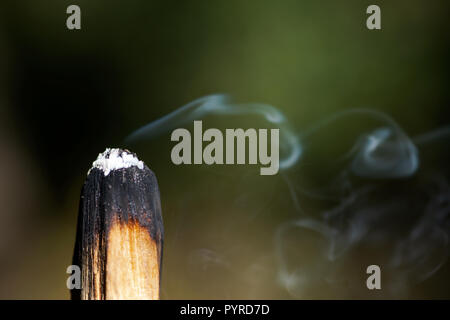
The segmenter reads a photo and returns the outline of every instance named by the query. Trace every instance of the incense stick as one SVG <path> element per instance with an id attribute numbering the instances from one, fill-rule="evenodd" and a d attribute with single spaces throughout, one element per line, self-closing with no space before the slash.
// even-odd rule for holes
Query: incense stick
<path id="1" fill-rule="evenodd" d="M 89 171 L 81 193 L 77 231 L 73 263 L 81 268 L 82 290 L 71 290 L 72 299 L 93 300 L 138 299 L 159 299 L 163 242 L 163 225 L 158 184 L 154 173 L 134 154 L 126 150 L 118 149 L 107 149 L 104 153 L 100 154 Z"/>

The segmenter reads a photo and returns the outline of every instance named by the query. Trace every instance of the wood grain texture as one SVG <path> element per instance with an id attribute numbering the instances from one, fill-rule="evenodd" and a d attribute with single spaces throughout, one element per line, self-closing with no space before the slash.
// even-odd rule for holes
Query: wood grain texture
<path id="1" fill-rule="evenodd" d="M 111 227 L 108 236 L 108 242 L 106 272 L 106 298 L 115 300 L 128 299 L 159 299 L 159 260 L 157 243 L 150 236 L 146 229 L 140 226 L 138 222 L 133 221 L 126 224 L 114 223 Z"/>
<path id="2" fill-rule="evenodd" d="M 158 184 L 155 175 L 146 165 L 143 170 L 136 167 L 123 168 L 112 171 L 106 176 L 101 170 L 95 168 L 91 170 L 82 188 L 73 263 L 80 266 L 82 277 L 82 290 L 71 290 L 71 299 L 94 300 L 125 299 L 159 299 L 163 242 L 164 233 Z"/>

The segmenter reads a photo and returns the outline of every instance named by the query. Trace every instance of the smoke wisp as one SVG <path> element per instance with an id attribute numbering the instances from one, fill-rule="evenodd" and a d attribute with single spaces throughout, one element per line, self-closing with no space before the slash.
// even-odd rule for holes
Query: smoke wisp
<path id="1" fill-rule="evenodd" d="M 236 104 L 227 95 L 211 95 L 196 100 L 133 132 L 125 139 L 128 144 L 163 135 L 178 127 L 207 116 L 219 117 L 249 115 L 263 119 L 267 124 L 280 129 L 280 171 L 278 189 L 284 188 L 289 192 L 280 192 L 283 203 L 289 202 L 293 206 L 274 207 L 266 202 L 265 194 L 250 197 L 245 188 L 251 183 L 249 178 L 241 185 L 234 179 L 230 181 L 223 179 L 239 190 L 231 195 L 232 201 L 222 200 L 224 205 L 231 208 L 229 218 L 234 221 L 233 211 L 241 211 L 239 205 L 246 201 L 245 210 L 253 220 L 262 210 L 257 201 L 264 203 L 271 215 L 281 215 L 272 229 L 272 246 L 256 259 L 272 262 L 258 265 L 252 259 L 246 267 L 264 270 L 263 275 L 271 274 L 267 269 L 267 264 L 273 267 L 274 282 L 295 298 L 307 298 L 320 295 L 319 291 L 323 289 L 330 293 L 321 297 L 340 297 L 355 296 L 365 284 L 363 280 L 366 264 L 378 264 L 388 279 L 384 284 L 388 296 L 405 297 L 412 286 L 428 279 L 444 265 L 449 256 L 450 208 L 450 190 L 445 169 L 434 168 L 434 172 L 430 173 L 423 167 L 421 159 L 421 148 L 450 134 L 450 130 L 446 127 L 412 138 L 387 114 L 369 109 L 351 109 L 327 117 L 307 128 L 295 128 L 293 121 L 289 121 L 279 109 L 265 104 Z M 330 158 L 313 170 L 327 172 L 318 189 L 303 185 L 302 179 L 310 168 L 304 162 L 313 146 L 319 143 L 326 147 L 328 142 L 316 136 L 323 135 L 337 139 L 352 119 L 361 122 L 368 121 L 371 125 L 351 135 L 349 147 L 336 158 Z M 215 264 L 231 271 L 236 260 L 226 249 L 212 249 L 213 245 L 193 249 L 188 264 L 206 261 L 209 269 Z M 235 231 L 235 224 L 224 222 L 220 227 L 220 232 Z M 360 266 L 359 274 L 351 270 Z"/>

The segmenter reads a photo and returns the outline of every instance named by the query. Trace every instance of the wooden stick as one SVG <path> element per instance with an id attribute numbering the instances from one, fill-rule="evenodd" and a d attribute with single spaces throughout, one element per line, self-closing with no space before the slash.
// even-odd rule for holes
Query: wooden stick
<path id="1" fill-rule="evenodd" d="M 128 299 L 159 299 L 163 242 L 163 225 L 158 184 L 153 172 L 130 151 L 119 149 L 107 149 L 104 153 L 99 155 L 88 175 L 82 190 L 73 263 L 81 268 L 82 290 L 71 290 L 72 299 L 95 300 Z"/>

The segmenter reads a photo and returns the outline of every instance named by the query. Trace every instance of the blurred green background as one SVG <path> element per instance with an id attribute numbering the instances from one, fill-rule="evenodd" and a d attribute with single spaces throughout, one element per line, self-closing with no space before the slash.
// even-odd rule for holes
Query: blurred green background
<path id="1" fill-rule="evenodd" d="M 123 146 L 123 139 L 134 130 L 201 96 L 217 92 L 230 94 L 239 102 L 259 102 L 274 105 L 300 130 L 335 112 L 357 107 L 366 107 L 385 112 L 395 119 L 407 134 L 414 136 L 448 123 L 448 5 L 446 1 L 194 1 L 41 1 L 4 0 L 0 7 L 0 299 L 67 299 L 66 269 L 71 264 L 80 189 L 91 163 L 106 147 Z M 251 194 L 240 201 L 245 204 L 231 213 L 224 203 L 243 190 L 232 188 L 236 177 L 242 177 L 241 171 L 231 173 L 225 168 L 208 169 L 175 167 L 170 161 L 170 134 L 153 141 L 144 142 L 134 149 L 159 178 L 166 232 L 162 295 L 167 298 L 297 298 L 276 282 L 276 258 L 273 246 L 274 227 L 292 216 L 292 208 L 279 177 L 260 178 L 253 169 L 244 169 Z M 306 293 L 301 298 L 448 297 L 449 269 L 446 265 L 434 280 L 408 294 L 369 294 L 360 288 Z M 69 4 L 79 4 L 82 14 L 82 30 L 72 31 L 66 29 L 66 9 Z M 378 3 L 382 13 L 382 31 L 371 31 L 366 28 L 366 7 Z M 340 145 L 339 136 L 331 134 L 328 138 L 319 142 L 321 154 Z M 263 212 L 256 217 L 245 218 L 249 212 Z"/>

